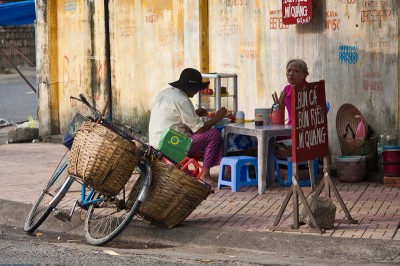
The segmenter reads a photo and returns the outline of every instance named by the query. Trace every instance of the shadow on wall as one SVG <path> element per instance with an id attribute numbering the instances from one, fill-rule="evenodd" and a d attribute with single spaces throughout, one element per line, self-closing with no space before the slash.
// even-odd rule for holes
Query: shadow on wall
<path id="1" fill-rule="evenodd" d="M 311 23 L 301 24 L 297 24 L 296 27 L 296 34 L 320 33 L 324 31 L 325 31 L 325 21 L 326 5 L 326 1 L 314 0 L 312 2 L 312 18 L 310 22 Z"/>
<path id="2" fill-rule="evenodd" d="M 138 138 L 142 141 L 146 143 L 148 143 L 149 138 L 148 129 L 150 118 L 150 110 L 146 109 L 140 109 L 135 107 L 132 111 L 132 115 L 126 116 L 127 120 L 123 119 L 119 117 L 114 117 L 114 121 L 122 124 L 129 125 L 133 127 L 141 132 L 138 136 Z"/>

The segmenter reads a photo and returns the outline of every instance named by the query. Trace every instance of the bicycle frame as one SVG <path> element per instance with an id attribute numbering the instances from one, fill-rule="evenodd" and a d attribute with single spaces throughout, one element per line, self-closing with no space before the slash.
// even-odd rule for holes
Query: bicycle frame
<path id="1" fill-rule="evenodd" d="M 86 193 L 87 189 L 86 185 L 83 182 L 81 185 L 81 192 L 80 203 L 78 199 L 74 204 L 69 215 L 67 215 L 60 210 L 56 208 L 61 200 L 63 199 L 65 195 L 69 190 L 72 184 L 75 180 L 72 176 L 68 176 L 68 177 L 62 186 L 57 194 L 49 204 L 49 206 L 53 208 L 54 209 L 56 213 L 55 212 L 56 217 L 62 220 L 70 220 L 73 214 L 77 204 L 83 209 L 87 209 L 91 204 L 93 204 L 104 201 L 104 198 L 92 199 L 93 195 L 96 192 L 92 189 L 90 189 L 88 193 Z"/>

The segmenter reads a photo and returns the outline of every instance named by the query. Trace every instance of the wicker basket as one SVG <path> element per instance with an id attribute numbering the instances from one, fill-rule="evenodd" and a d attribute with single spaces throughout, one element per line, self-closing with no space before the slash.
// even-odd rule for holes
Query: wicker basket
<path id="1" fill-rule="evenodd" d="M 367 155 L 372 153 L 376 154 L 376 149 L 377 137 L 367 137 L 367 139 L 363 139 L 355 138 L 354 133 L 358 126 L 359 122 L 355 116 L 359 115 L 362 117 L 365 128 L 368 130 L 368 124 L 358 109 L 351 104 L 347 103 L 342 105 L 339 109 L 337 113 L 336 120 L 336 129 L 340 144 L 342 155 Z"/>
<path id="2" fill-rule="evenodd" d="M 359 110 L 354 106 L 351 104 L 347 103 L 342 105 L 339 109 L 337 113 L 336 120 L 336 126 L 337 134 L 340 138 L 341 137 L 345 135 L 347 130 L 347 125 L 349 125 L 353 130 L 357 129 L 359 122 L 355 116 L 359 115 L 362 117 L 365 128 L 366 129 L 368 129 L 368 124 L 364 118 Z"/>
<path id="3" fill-rule="evenodd" d="M 141 156 L 141 144 L 137 142 L 132 142 L 126 139 L 109 129 L 100 124 L 88 121 L 83 123 L 76 133 L 69 158 L 68 173 L 99 192 L 112 195 L 116 195 L 121 191 L 125 184 L 131 176 L 134 168 L 139 161 Z"/>
<path id="4" fill-rule="evenodd" d="M 368 140 L 366 140 L 355 138 L 349 138 L 339 137 L 340 147 L 341 147 L 342 155 L 347 156 L 351 156 L 355 155 L 364 156 L 371 155 L 371 154 L 375 155 L 377 151 L 377 143 L 378 139 L 375 135 Z"/>
<path id="5" fill-rule="evenodd" d="M 145 219 L 155 224 L 163 226 L 163 227 L 172 228 L 184 221 L 211 193 L 211 187 L 207 184 L 197 181 L 192 177 L 171 165 L 165 163 L 158 160 L 155 160 L 152 164 L 152 180 L 150 189 L 146 199 L 139 208 L 139 215 Z"/>
<path id="6" fill-rule="evenodd" d="M 69 150 L 70 148 L 71 150 L 74 139 L 76 132 L 84 121 L 90 121 L 90 119 L 86 117 L 85 117 L 79 113 L 76 113 L 74 117 L 68 126 L 65 133 L 64 132 L 63 140 L 62 144 L 68 148 Z"/>

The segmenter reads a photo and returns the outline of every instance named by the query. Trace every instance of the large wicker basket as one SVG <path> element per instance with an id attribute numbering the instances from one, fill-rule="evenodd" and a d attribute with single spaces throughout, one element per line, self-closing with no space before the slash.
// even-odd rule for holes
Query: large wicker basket
<path id="1" fill-rule="evenodd" d="M 369 130 L 368 124 L 364 118 L 359 110 L 354 106 L 348 103 L 341 105 L 338 111 L 336 118 L 336 128 L 339 140 L 342 155 L 347 156 L 365 156 L 367 159 L 367 171 L 375 171 L 377 166 L 376 162 L 377 160 L 377 146 L 378 138 L 375 136 L 371 136 L 370 132 L 368 132 L 366 139 L 357 138 L 354 133 L 359 123 L 355 115 L 361 115 L 366 129 Z"/>
<path id="2" fill-rule="evenodd" d="M 344 103 L 339 109 L 337 113 L 336 120 L 336 126 L 337 134 L 339 137 L 343 137 L 346 133 L 348 129 L 348 124 L 352 130 L 356 130 L 359 122 L 355 116 L 359 114 L 362 118 L 366 129 L 368 128 L 368 125 L 366 121 L 359 110 L 353 105 L 348 103 Z"/>
<path id="3" fill-rule="evenodd" d="M 376 136 L 369 136 L 365 139 L 355 138 L 354 133 L 357 128 L 359 122 L 355 116 L 359 115 L 362 117 L 365 128 L 368 130 L 368 124 L 364 118 L 359 110 L 351 104 L 347 103 L 342 105 L 339 109 L 337 113 L 336 120 L 336 128 L 339 141 L 341 149 L 342 155 L 364 155 L 375 154 L 376 152 L 377 139 Z"/>
<path id="4" fill-rule="evenodd" d="M 76 133 L 69 157 L 68 173 L 99 192 L 112 195 L 117 195 L 122 189 L 132 174 L 134 168 L 139 161 L 141 156 L 141 144 L 137 142 L 133 142 L 126 139 L 109 129 L 100 124 L 88 121 L 83 123 Z"/>
<path id="5" fill-rule="evenodd" d="M 349 156 L 357 155 L 364 156 L 375 154 L 377 149 L 377 143 L 378 139 L 375 135 L 369 138 L 371 139 L 366 140 L 355 138 L 349 138 L 339 137 L 340 147 L 341 147 L 342 155 Z"/>
<path id="6" fill-rule="evenodd" d="M 207 184 L 199 182 L 179 169 L 173 166 L 157 160 L 152 163 L 152 180 L 148 195 L 146 199 L 139 208 L 139 215 L 155 224 L 163 226 L 163 227 L 172 228 L 184 221 L 211 193 L 211 187 Z"/>

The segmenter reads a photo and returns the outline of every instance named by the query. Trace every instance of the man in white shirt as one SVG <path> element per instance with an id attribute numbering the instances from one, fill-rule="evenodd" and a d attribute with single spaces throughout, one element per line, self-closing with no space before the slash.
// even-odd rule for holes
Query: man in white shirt
<path id="1" fill-rule="evenodd" d="M 222 157 L 222 138 L 219 130 L 213 127 L 218 121 L 224 118 L 227 112 L 225 106 L 219 109 L 214 117 L 205 122 L 199 117 L 207 115 L 207 110 L 202 108 L 195 109 L 190 99 L 200 91 L 209 86 L 209 81 L 204 83 L 200 72 L 192 68 L 187 68 L 182 71 L 179 80 L 168 84 L 172 86 L 163 90 L 157 95 L 153 106 L 151 112 L 149 128 L 149 141 L 150 145 L 157 147 L 159 143 L 161 134 L 164 128 L 170 128 L 188 136 L 193 140 L 187 156 L 192 157 L 197 155 L 204 151 L 203 166 L 205 170 L 201 179 L 206 182 L 210 183 L 214 182 L 210 175 L 210 168 L 219 164 Z"/>

